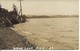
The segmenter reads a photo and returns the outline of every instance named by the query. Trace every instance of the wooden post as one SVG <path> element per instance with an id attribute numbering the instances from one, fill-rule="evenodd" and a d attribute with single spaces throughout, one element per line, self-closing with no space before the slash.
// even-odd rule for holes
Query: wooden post
<path id="1" fill-rule="evenodd" d="M 21 0 L 20 1 L 20 5 L 21 17 L 22 15 L 22 5 Z"/>
<path id="2" fill-rule="evenodd" d="M 23 21 L 22 20 L 22 2 L 20 1 L 22 1 L 24 0 L 19 0 L 20 2 L 20 12 L 19 22 Z"/>
<path id="3" fill-rule="evenodd" d="M 22 2 L 21 1 L 24 1 L 22 0 L 17 0 L 20 1 L 20 13 L 21 17 L 22 15 Z"/>

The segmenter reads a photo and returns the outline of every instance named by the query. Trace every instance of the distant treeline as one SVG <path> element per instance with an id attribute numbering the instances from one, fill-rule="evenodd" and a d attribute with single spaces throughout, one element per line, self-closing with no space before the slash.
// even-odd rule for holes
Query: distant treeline
<path id="1" fill-rule="evenodd" d="M 27 18 L 68 18 L 75 17 L 79 17 L 79 15 L 55 15 L 51 16 L 43 15 L 35 15 L 29 16 L 28 14 Z"/>

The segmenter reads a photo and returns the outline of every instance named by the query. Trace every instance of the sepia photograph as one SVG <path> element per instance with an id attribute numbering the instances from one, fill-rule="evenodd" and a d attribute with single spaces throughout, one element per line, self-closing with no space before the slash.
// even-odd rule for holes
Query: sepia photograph
<path id="1" fill-rule="evenodd" d="M 0 50 L 79 50 L 79 0 L 0 0 Z"/>

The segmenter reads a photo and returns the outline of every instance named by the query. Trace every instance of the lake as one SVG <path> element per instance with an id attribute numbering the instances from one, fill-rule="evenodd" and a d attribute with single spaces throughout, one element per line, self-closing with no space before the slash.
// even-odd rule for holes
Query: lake
<path id="1" fill-rule="evenodd" d="M 14 27 L 13 29 L 25 37 L 32 43 L 38 46 L 39 47 L 44 47 L 44 49 L 50 49 L 48 48 L 53 47 L 53 49 L 78 49 L 79 43 L 78 45 L 79 38 L 78 40 L 79 36 L 79 32 L 78 31 L 79 29 L 78 24 L 79 26 L 78 17 L 74 17 L 72 18 L 43 18 L 29 19 L 28 20 L 26 23 L 23 23 L 15 25 L 15 29 Z"/>

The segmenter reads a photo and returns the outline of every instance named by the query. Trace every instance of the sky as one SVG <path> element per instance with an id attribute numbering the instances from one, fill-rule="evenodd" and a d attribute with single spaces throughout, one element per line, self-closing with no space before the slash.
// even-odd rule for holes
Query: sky
<path id="1" fill-rule="evenodd" d="M 23 10 L 23 14 L 30 15 L 78 15 L 79 9 L 79 0 L 26 0 L 22 1 Z M 2 7 L 8 9 L 9 11 L 13 9 L 12 8 L 13 3 L 17 6 L 18 10 L 20 10 L 19 3 L 19 1 L 15 0 L 0 0 L 0 5 L 1 3 Z"/>

